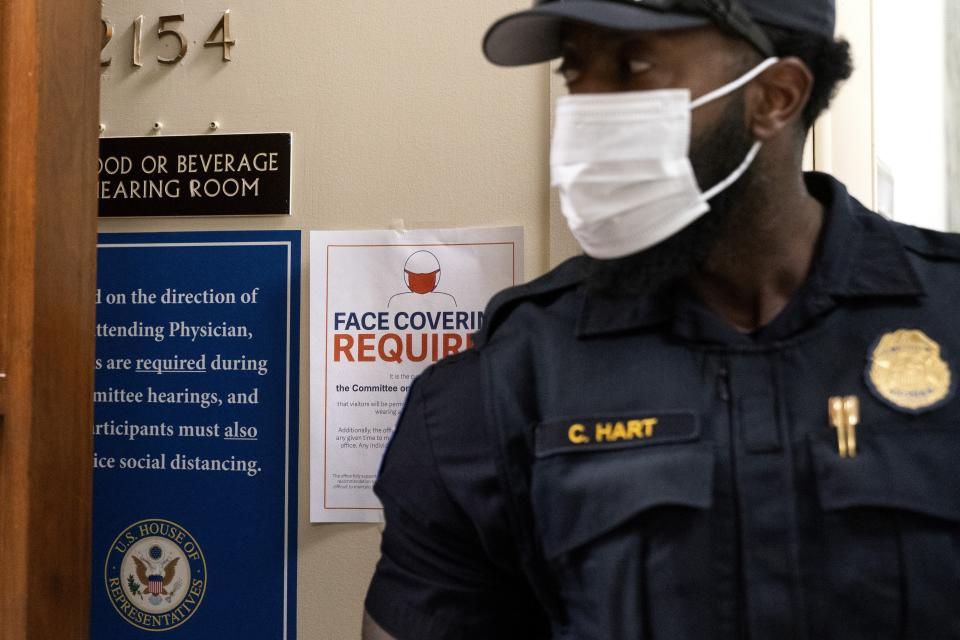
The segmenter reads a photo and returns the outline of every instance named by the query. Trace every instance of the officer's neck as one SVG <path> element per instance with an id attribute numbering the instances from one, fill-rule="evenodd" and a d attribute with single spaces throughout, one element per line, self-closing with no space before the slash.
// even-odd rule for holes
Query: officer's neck
<path id="1" fill-rule="evenodd" d="M 742 206 L 750 208 L 749 224 L 737 228 L 719 239 L 704 267 L 688 279 L 688 284 L 703 303 L 741 332 L 751 333 L 769 324 L 786 306 L 810 275 L 823 223 L 823 205 L 807 192 L 801 171 L 784 171 L 781 176 L 769 175 L 751 186 Z"/>

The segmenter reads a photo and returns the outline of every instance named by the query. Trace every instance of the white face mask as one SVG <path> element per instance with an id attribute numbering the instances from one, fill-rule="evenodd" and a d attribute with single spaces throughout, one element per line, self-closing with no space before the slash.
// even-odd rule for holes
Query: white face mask
<path id="1" fill-rule="evenodd" d="M 761 142 L 756 142 L 741 165 L 726 179 L 704 192 L 699 187 L 688 155 L 690 140 L 692 110 L 739 89 L 779 60 L 771 57 L 733 82 L 693 101 L 687 89 L 574 95 L 558 98 L 551 152 L 552 185 L 559 188 L 562 211 L 572 232 L 588 255 L 602 259 L 619 258 L 651 247 L 674 235 L 710 210 L 708 201 L 738 180 L 747 170 L 760 150 Z"/>

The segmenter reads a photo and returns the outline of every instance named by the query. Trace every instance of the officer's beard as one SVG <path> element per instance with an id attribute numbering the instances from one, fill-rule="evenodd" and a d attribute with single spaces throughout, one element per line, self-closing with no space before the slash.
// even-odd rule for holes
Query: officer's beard
<path id="1" fill-rule="evenodd" d="M 745 196 L 754 177 L 753 164 L 739 180 L 710 201 L 711 209 L 696 221 L 670 238 L 646 250 L 619 259 L 603 260 L 586 257 L 585 286 L 590 293 L 608 297 L 629 297 L 654 295 L 672 287 L 704 267 L 711 258 L 722 249 L 721 244 L 738 235 L 738 231 L 748 226 L 751 219 L 751 208 L 745 205 Z M 690 159 L 699 183 L 705 189 L 720 182 L 732 173 L 743 162 L 754 142 L 745 122 L 745 107 L 741 92 L 728 106 L 715 129 L 691 141 Z"/>

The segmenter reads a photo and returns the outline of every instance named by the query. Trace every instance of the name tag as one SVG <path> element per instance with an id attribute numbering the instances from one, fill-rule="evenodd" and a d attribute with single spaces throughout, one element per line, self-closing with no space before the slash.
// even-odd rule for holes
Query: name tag
<path id="1" fill-rule="evenodd" d="M 560 454 L 594 451 L 603 451 L 696 440 L 700 434 L 699 416 L 692 412 L 666 412 L 661 413 L 622 415 L 610 417 L 593 417 L 558 420 L 537 425 L 535 436 L 535 454 L 539 458 Z"/>

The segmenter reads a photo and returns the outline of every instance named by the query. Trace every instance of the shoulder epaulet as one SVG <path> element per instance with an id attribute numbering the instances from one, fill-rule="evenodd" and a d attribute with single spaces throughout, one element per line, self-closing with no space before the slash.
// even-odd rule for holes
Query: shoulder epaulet
<path id="1" fill-rule="evenodd" d="M 899 223 L 892 223 L 892 227 L 903 246 L 912 252 L 928 258 L 955 261 L 960 261 L 960 234 L 940 232 Z"/>
<path id="2" fill-rule="evenodd" d="M 527 283 L 506 289 L 495 295 L 488 304 L 485 311 L 483 328 L 474 335 L 474 343 L 478 346 L 482 346 L 501 322 L 508 316 L 511 310 L 524 301 L 552 296 L 577 286 L 582 281 L 584 268 L 582 255 L 567 260 L 542 276 Z"/>

